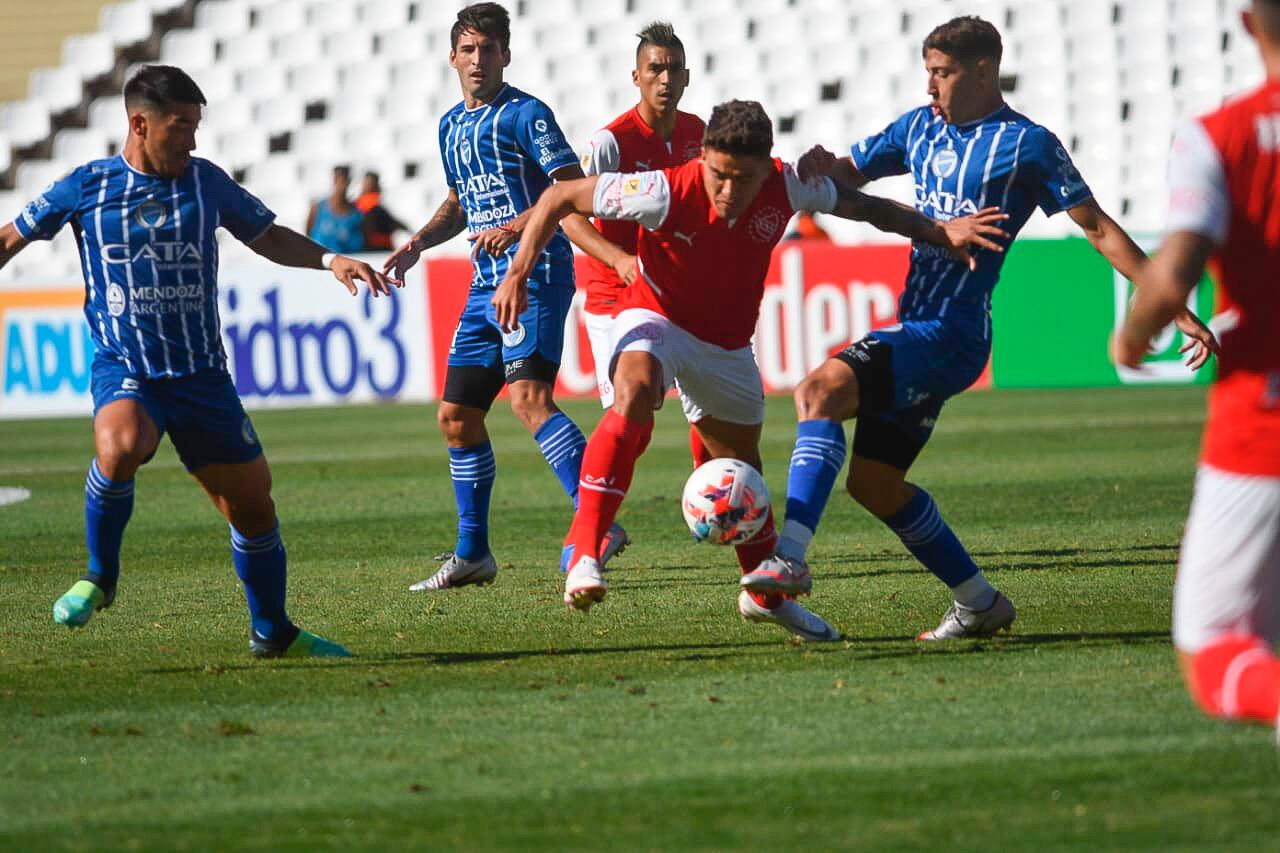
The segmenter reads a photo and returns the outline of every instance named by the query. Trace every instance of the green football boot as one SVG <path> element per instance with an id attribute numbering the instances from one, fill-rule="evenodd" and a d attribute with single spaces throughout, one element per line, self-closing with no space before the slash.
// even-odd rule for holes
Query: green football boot
<path id="1" fill-rule="evenodd" d="M 303 658 L 307 657 L 320 658 L 343 658 L 352 656 L 348 649 L 341 645 L 304 630 L 294 628 L 298 632 L 289 642 L 267 640 L 251 629 L 250 634 L 250 648 L 253 655 L 259 658 L 277 658 L 282 657 Z"/>
<path id="2" fill-rule="evenodd" d="M 115 586 L 105 589 L 91 581 L 82 579 L 77 582 L 53 604 L 53 616 L 55 623 L 74 628 L 84 627 L 90 620 L 95 610 L 101 610 L 111 606 L 115 597 Z"/>

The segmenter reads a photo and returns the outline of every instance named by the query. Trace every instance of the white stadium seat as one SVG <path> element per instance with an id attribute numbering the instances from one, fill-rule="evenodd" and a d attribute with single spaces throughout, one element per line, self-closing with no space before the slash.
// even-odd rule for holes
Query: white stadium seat
<path id="1" fill-rule="evenodd" d="M 82 79 L 75 69 L 66 67 L 38 69 L 31 72 L 29 90 L 30 95 L 41 99 L 54 114 L 81 104 L 84 95 Z"/>
<path id="2" fill-rule="evenodd" d="M 29 98 L 25 100 L 0 104 L 0 131 L 6 132 L 14 147 L 22 148 L 45 139 L 50 131 L 50 109 L 48 104 L 39 98 Z"/>
<path id="3" fill-rule="evenodd" d="M 110 36 L 116 46 L 128 46 L 147 39 L 152 31 L 152 11 L 147 0 L 131 0 L 131 2 L 118 3 L 104 6 L 100 12 L 99 21 L 101 29 Z"/>
<path id="4" fill-rule="evenodd" d="M 89 80 L 113 70 L 115 63 L 115 47 L 107 33 L 98 32 L 90 34 L 68 36 L 62 43 L 62 66 L 75 70 L 83 80 Z"/>
<path id="5" fill-rule="evenodd" d="M 248 31 L 250 14 L 249 5 L 243 0 L 204 0 L 196 6 L 195 17 L 196 29 L 207 33 L 216 39 L 223 39 L 236 37 Z"/>
<path id="6" fill-rule="evenodd" d="M 109 156 L 112 138 L 107 132 L 94 128 L 69 128 L 58 131 L 55 135 L 52 150 L 53 158 L 66 164 L 79 164 Z"/>
<path id="7" fill-rule="evenodd" d="M 213 66 L 216 59 L 216 36 L 212 31 L 200 29 L 182 30 L 167 32 L 160 40 L 160 63 L 178 65 L 191 73 L 195 70 Z"/>

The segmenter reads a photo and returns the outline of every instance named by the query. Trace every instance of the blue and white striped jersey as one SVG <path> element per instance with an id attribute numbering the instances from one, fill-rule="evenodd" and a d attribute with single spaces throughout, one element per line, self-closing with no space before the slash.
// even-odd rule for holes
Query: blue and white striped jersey
<path id="1" fill-rule="evenodd" d="M 543 191 L 551 184 L 550 174 L 566 165 L 576 165 L 579 159 L 566 140 L 551 110 L 537 99 L 507 84 L 490 103 L 468 110 L 461 102 L 442 117 L 439 128 L 440 148 L 448 186 L 456 190 L 472 234 L 507 223 L 535 203 Z M 571 246 L 559 228 L 530 275 L 530 288 L 546 285 L 574 287 Z M 513 245 L 504 257 L 496 258 L 483 253 L 474 262 L 473 287 L 496 288 L 501 282 L 517 247 Z"/>
<path id="2" fill-rule="evenodd" d="M 136 171 L 120 156 L 84 164 L 53 184 L 24 208 L 13 224 L 26 240 L 48 240 L 70 222 L 79 247 L 86 292 L 84 311 L 98 353 L 121 361 L 131 373 L 144 378 L 180 377 L 209 369 L 227 370 L 216 301 L 218 258 L 215 230 L 221 225 L 243 242 L 252 242 L 272 224 L 276 216 L 215 164 L 193 157 L 181 178 L 169 179 Z"/>
<path id="3" fill-rule="evenodd" d="M 984 118 L 962 125 L 948 124 L 926 105 L 906 113 L 881 132 L 851 147 L 852 161 L 867 179 L 910 173 L 914 181 L 917 210 L 943 222 L 994 205 L 1010 216 L 1000 226 L 1010 234 L 1008 241 L 997 240 L 1007 248 L 1038 205 L 1049 216 L 1087 201 L 1093 196 L 1059 140 L 1050 131 L 1005 105 Z M 990 298 L 1006 255 L 986 250 L 977 250 L 978 269 L 974 273 L 940 247 L 916 242 L 912 248 L 910 269 L 898 313 L 902 320 L 940 319 L 958 314 L 981 323 L 988 337 Z"/>

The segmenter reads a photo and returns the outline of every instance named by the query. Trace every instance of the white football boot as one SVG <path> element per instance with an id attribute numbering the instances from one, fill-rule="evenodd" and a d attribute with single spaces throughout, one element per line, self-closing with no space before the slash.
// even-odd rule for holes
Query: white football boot
<path id="1" fill-rule="evenodd" d="M 602 602 L 606 595 L 607 589 L 600 564 L 596 559 L 586 556 L 578 559 L 568 571 L 565 581 L 564 604 L 569 608 L 587 611 L 594 604 Z"/>
<path id="2" fill-rule="evenodd" d="M 990 607 L 981 611 L 975 611 L 954 602 L 944 615 L 939 625 L 932 630 L 920 634 L 917 639 L 925 641 L 989 637 L 1002 630 L 1008 629 L 1016 618 L 1016 610 L 1013 604 L 1004 594 L 997 591 L 996 599 Z"/>
<path id="3" fill-rule="evenodd" d="M 478 585 L 483 586 L 494 582 L 499 567 L 491 553 L 479 560 L 470 561 L 461 559 L 451 552 L 447 552 L 434 558 L 443 562 L 443 566 L 431 577 L 415 583 L 410 587 L 410 591 L 439 591 L 469 585 Z"/>
<path id="4" fill-rule="evenodd" d="M 740 580 L 741 587 L 750 591 L 760 593 L 778 592 L 788 595 L 808 594 L 812 587 L 812 578 L 806 563 L 802 561 L 789 559 L 776 554 L 762 561 L 756 569 L 743 575 Z"/>
<path id="5" fill-rule="evenodd" d="M 793 600 L 785 599 L 778 607 L 770 609 L 756 603 L 747 590 L 742 590 L 738 598 L 738 609 L 741 616 L 748 621 L 775 624 L 804 639 L 815 642 L 834 642 L 841 639 L 840 632 L 815 613 L 810 612 Z"/>

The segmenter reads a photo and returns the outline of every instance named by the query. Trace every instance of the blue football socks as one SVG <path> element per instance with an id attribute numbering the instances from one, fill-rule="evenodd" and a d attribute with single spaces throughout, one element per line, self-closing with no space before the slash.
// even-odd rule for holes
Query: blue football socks
<path id="1" fill-rule="evenodd" d="M 576 424 L 562 412 L 555 412 L 534 434 L 535 441 L 576 509 L 581 462 L 586 445 L 586 438 Z"/>
<path id="2" fill-rule="evenodd" d="M 292 626 L 285 612 L 286 586 L 286 555 L 278 525 L 267 533 L 256 537 L 247 537 L 231 527 L 232 556 L 234 568 L 244 587 L 253 631 L 260 638 L 269 641 L 288 631 Z"/>
<path id="3" fill-rule="evenodd" d="M 488 528 L 490 500 L 496 475 L 496 465 L 490 441 L 486 441 L 480 444 L 463 448 L 449 448 L 450 468 L 458 514 L 458 533 L 454 553 L 462 560 L 478 560 L 489 554 Z"/>
<path id="4" fill-rule="evenodd" d="M 798 422 L 796 444 L 792 455 L 788 474 L 786 515 L 778 547 L 779 554 L 792 559 L 804 560 L 808 545 L 815 531 L 846 457 L 846 444 L 842 424 L 828 420 L 810 420 Z"/>
<path id="5" fill-rule="evenodd" d="M 994 603 L 996 592 L 987 581 L 951 529 L 942 518 L 935 502 L 929 494 L 916 485 L 915 494 L 902 509 L 884 521 L 899 537 L 910 552 L 931 572 L 950 587 L 957 602 L 972 610 L 985 610 Z"/>
<path id="6" fill-rule="evenodd" d="M 91 464 L 86 480 L 85 497 L 86 541 L 89 554 L 88 568 L 85 577 L 104 590 L 112 588 L 117 584 L 120 568 L 120 554 L 124 530 L 131 516 L 134 504 L 134 480 L 119 482 L 111 480 L 103 474 L 95 458 Z"/>

